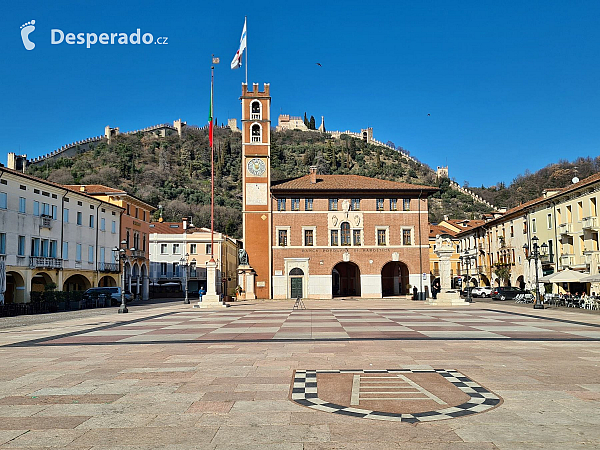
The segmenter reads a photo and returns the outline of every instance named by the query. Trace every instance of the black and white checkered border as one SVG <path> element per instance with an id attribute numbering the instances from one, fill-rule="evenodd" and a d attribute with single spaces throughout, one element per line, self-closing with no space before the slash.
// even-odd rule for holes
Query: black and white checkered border
<path id="1" fill-rule="evenodd" d="M 295 370 L 294 383 L 292 390 L 292 400 L 298 404 L 322 411 L 361 418 L 411 423 L 450 419 L 469 415 L 486 411 L 499 405 L 501 401 L 499 397 L 461 373 L 455 370 L 433 369 L 388 369 L 384 370 Z M 334 404 L 320 399 L 317 395 L 317 374 L 337 374 L 367 374 L 388 373 L 392 374 L 419 373 L 438 373 L 463 392 L 471 396 L 468 401 L 459 405 L 437 410 L 409 414 L 405 414 L 368 410 Z"/>

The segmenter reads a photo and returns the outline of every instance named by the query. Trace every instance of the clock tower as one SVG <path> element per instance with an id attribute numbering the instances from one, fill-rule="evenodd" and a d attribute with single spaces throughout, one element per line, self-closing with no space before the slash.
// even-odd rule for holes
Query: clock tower
<path id="1" fill-rule="evenodd" d="M 242 84 L 242 131 L 243 230 L 244 247 L 248 255 L 249 264 L 255 272 L 255 280 L 254 293 L 257 298 L 271 298 L 271 230 L 270 171 L 270 105 L 271 101 L 269 84 L 265 82 L 263 92 L 259 91 L 259 84 L 254 82 L 252 90 L 248 90 L 248 84 Z M 251 286 L 246 288 L 246 299 L 252 298 Z"/>

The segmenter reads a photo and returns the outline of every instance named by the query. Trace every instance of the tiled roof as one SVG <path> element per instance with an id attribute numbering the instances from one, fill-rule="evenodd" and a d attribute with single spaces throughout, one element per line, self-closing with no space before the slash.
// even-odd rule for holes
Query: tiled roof
<path id="1" fill-rule="evenodd" d="M 455 231 L 442 226 L 431 224 L 430 223 L 429 238 L 431 239 L 435 239 L 437 235 L 441 235 L 445 234 L 449 235 L 453 237 L 457 234 Z"/>
<path id="2" fill-rule="evenodd" d="M 459 228 L 462 230 L 466 230 L 474 228 L 479 226 L 485 223 L 485 221 L 483 220 L 477 220 L 453 219 L 449 219 L 445 221 Z"/>
<path id="3" fill-rule="evenodd" d="M 416 185 L 356 175 L 317 175 L 317 183 L 311 183 L 311 174 L 302 177 L 273 184 L 271 188 L 272 191 L 334 191 L 373 191 L 392 190 L 396 191 L 403 190 L 418 191 L 422 190 L 426 193 L 432 193 L 438 191 L 438 188 L 430 186 Z"/>
<path id="4" fill-rule="evenodd" d="M 74 191 L 87 193 L 90 194 L 111 194 L 116 193 L 123 194 L 127 194 L 125 191 L 108 187 L 103 185 L 99 185 L 95 184 L 95 185 L 67 185 L 63 186 Z M 81 191 L 82 186 L 86 189 Z"/>
<path id="5" fill-rule="evenodd" d="M 150 233 L 167 234 L 184 234 L 184 231 L 182 222 L 152 222 L 150 225 Z"/>

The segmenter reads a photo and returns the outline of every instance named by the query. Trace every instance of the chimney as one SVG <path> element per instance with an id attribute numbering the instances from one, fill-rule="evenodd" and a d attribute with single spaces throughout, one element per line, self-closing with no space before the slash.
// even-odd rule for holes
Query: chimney
<path id="1" fill-rule="evenodd" d="M 317 180 L 317 166 L 310 166 L 310 180 L 311 184 L 316 184 Z"/>
<path id="2" fill-rule="evenodd" d="M 79 192 L 85 192 L 86 188 L 84 185 L 81 185 L 79 190 L 81 191 Z"/>
<path id="3" fill-rule="evenodd" d="M 187 223 L 188 219 L 189 218 L 186 217 L 182 218 L 182 226 L 184 231 L 187 230 Z"/>
<path id="4" fill-rule="evenodd" d="M 448 221 L 449 220 L 449 216 L 448 215 L 444 215 L 444 217 L 443 215 L 444 221 Z"/>

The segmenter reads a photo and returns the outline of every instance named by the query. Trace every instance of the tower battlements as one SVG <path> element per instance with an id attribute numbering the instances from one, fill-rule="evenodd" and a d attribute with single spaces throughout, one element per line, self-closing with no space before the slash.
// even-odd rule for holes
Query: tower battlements
<path id="1" fill-rule="evenodd" d="M 248 90 L 248 85 L 244 83 L 242 85 L 242 98 L 249 96 L 255 97 L 270 97 L 270 83 L 264 83 L 263 91 L 259 91 L 259 83 L 253 83 L 252 90 Z"/>

